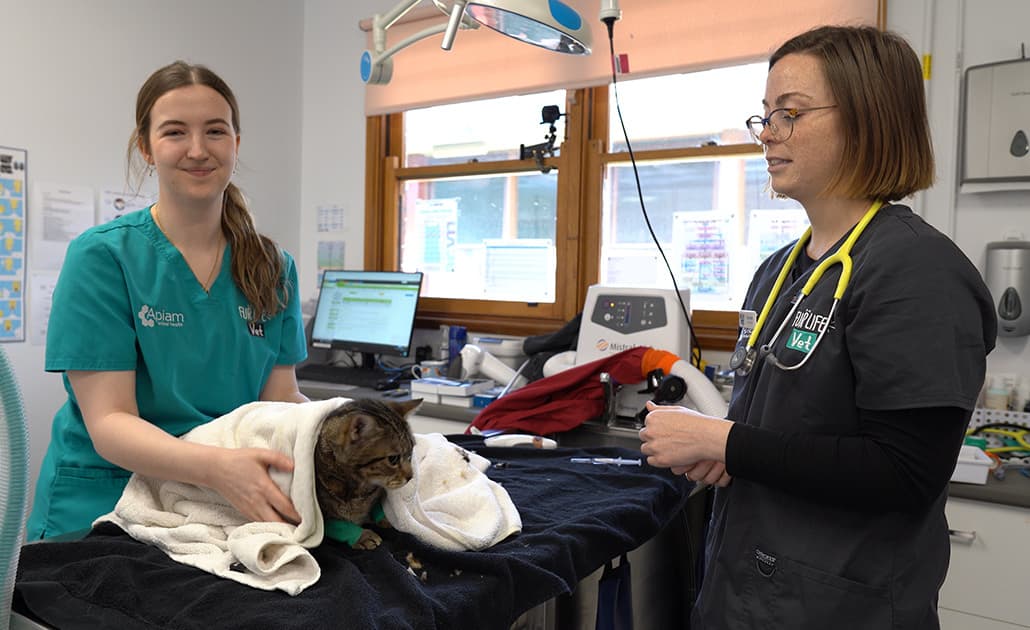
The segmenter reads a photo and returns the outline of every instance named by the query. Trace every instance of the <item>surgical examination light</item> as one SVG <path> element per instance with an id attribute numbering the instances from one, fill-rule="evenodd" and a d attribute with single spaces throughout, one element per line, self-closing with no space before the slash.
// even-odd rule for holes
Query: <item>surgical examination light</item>
<path id="1" fill-rule="evenodd" d="M 444 33 L 441 49 L 450 50 L 459 29 L 475 29 L 481 24 L 515 39 L 550 50 L 571 54 L 589 54 L 591 45 L 590 28 L 573 8 L 558 0 L 433 0 L 434 4 L 448 16 L 447 20 L 416 33 L 387 48 L 386 43 L 386 31 L 422 0 L 404 0 L 387 12 L 372 17 L 373 50 L 366 50 L 361 56 L 360 69 L 363 82 L 374 84 L 387 84 L 392 78 L 392 56 L 411 44 L 436 34 Z M 607 11 L 613 11 L 611 0 L 602 1 L 602 19 Z"/>

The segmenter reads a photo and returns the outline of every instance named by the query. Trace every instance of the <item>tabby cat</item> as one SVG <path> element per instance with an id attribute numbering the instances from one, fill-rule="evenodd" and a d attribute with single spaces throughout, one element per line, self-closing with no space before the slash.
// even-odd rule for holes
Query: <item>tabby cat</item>
<path id="1" fill-rule="evenodd" d="M 386 489 L 396 489 L 407 483 L 412 477 L 412 455 L 414 441 L 407 418 L 421 403 L 421 399 L 402 402 L 384 401 L 376 399 L 355 399 L 343 404 L 329 414 L 322 423 L 316 444 L 314 464 L 317 500 L 325 519 L 342 519 L 359 526 L 371 522 L 370 513 L 374 505 L 384 496 Z M 374 550 L 383 540 L 373 531 L 362 528 L 360 538 L 351 547 Z M 380 524 L 389 526 L 383 519 Z"/>

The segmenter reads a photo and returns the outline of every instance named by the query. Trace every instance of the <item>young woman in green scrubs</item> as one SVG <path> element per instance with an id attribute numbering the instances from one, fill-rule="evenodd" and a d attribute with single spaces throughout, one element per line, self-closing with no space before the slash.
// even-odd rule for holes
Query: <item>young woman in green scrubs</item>
<path id="1" fill-rule="evenodd" d="M 270 480 L 269 467 L 290 471 L 293 463 L 284 455 L 264 449 L 226 449 L 183 442 L 176 437 L 241 405 L 256 400 L 305 402 L 298 388 L 293 366 L 307 357 L 293 257 L 258 232 L 240 190 L 231 181 L 238 159 L 240 123 L 237 101 L 226 83 L 206 67 L 175 62 L 152 73 L 137 95 L 136 126 L 129 143 L 129 160 L 159 179 L 158 203 L 86 231 L 70 244 L 53 297 L 46 347 L 46 371 L 62 372 L 68 400 L 55 415 L 50 442 L 41 468 L 27 534 L 30 540 L 86 530 L 97 517 L 112 510 L 132 472 L 211 487 L 249 518 L 262 521 L 299 521 L 290 499 Z"/>

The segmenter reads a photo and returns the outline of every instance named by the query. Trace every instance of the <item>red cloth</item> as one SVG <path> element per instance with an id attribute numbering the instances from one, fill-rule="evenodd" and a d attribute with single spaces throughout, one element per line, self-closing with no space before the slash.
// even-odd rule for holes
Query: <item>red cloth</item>
<path id="1" fill-rule="evenodd" d="M 575 366 L 553 375 L 530 383 L 492 402 L 478 414 L 472 425 L 482 430 L 489 429 L 517 430 L 540 435 L 570 430 L 586 421 L 600 416 L 604 408 L 604 390 L 599 378 L 600 373 L 608 372 L 615 381 L 624 384 L 638 383 L 646 379 L 647 372 L 642 371 L 642 364 L 645 354 L 652 349 L 645 347 L 637 347 L 581 365 Z"/>

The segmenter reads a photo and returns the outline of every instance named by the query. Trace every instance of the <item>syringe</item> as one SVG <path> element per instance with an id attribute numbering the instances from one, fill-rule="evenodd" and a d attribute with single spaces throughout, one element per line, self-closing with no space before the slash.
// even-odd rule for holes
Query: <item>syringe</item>
<path id="1" fill-rule="evenodd" d="M 619 465 L 617 466 L 628 465 L 633 465 L 640 466 L 642 464 L 640 459 L 630 459 L 619 457 L 572 457 L 569 462 L 576 463 L 603 464 Z"/>

